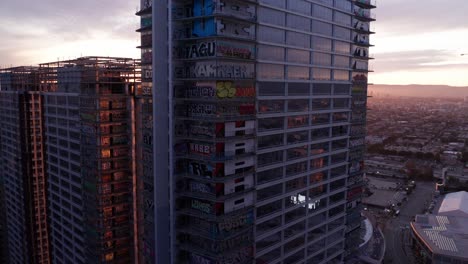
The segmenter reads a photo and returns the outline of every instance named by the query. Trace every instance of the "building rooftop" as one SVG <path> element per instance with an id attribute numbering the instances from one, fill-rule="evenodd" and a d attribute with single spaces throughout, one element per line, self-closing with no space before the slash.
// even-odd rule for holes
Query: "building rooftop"
<path id="1" fill-rule="evenodd" d="M 374 206 L 384 208 L 391 206 L 392 204 L 396 204 L 402 202 L 403 198 L 405 197 L 403 193 L 404 192 L 399 192 L 395 191 L 387 190 L 372 189 L 373 194 L 371 196 L 363 198 L 363 204 L 370 206 Z"/>
<path id="2" fill-rule="evenodd" d="M 441 205 L 437 215 L 417 215 L 415 221 L 411 223 L 414 232 L 434 254 L 448 256 L 463 260 L 468 262 L 468 192 L 458 192 L 446 195 Z"/>
<path id="3" fill-rule="evenodd" d="M 468 219 L 468 192 L 464 191 L 460 191 L 462 192 L 451 193 L 447 194 L 444 199 L 438 212 L 439 215 L 452 216 L 457 216 L 464 217 Z"/>

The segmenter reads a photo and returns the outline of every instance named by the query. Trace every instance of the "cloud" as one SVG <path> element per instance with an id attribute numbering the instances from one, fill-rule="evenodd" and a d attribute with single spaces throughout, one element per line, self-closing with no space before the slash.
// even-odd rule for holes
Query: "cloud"
<path id="1" fill-rule="evenodd" d="M 406 51 L 383 53 L 376 54 L 374 63 L 372 62 L 375 70 L 379 72 L 386 72 L 419 70 L 446 69 L 462 67 L 468 67 L 468 61 L 463 61 L 463 58 L 458 54 L 454 54 L 453 51 L 445 50 L 422 50 L 418 51 Z M 452 58 L 458 57 L 462 58 L 458 60 Z"/>
<path id="2" fill-rule="evenodd" d="M 468 1 L 464 0 L 426 0 L 422 1 L 412 0 L 388 0 L 386 1 L 378 1 L 378 6 L 375 12 L 377 16 L 377 20 L 375 24 L 376 29 L 379 34 L 390 35 L 415 34 L 428 33 L 447 30 L 464 29 L 468 29 L 468 24 L 461 22 L 466 20 L 466 10 L 468 10 Z"/>
<path id="3" fill-rule="evenodd" d="M 39 1 L 21 0 L 0 0 L 0 36 L 2 36 L 2 45 L 0 49 L 0 64 L 4 65 L 45 62 L 42 60 L 54 60 L 58 57 L 78 56 L 82 54 L 87 55 L 102 55 L 106 53 L 112 56 L 138 56 L 138 52 L 135 48 L 138 44 L 138 35 L 135 31 L 138 26 L 138 17 L 134 15 L 138 5 L 138 1 L 117 0 L 60 0 L 43 0 Z M 75 47 L 73 54 L 59 54 L 64 51 L 63 46 Z M 98 52 L 103 54 L 87 54 L 89 51 L 88 46 L 93 46 L 90 40 L 95 42 L 93 52 Z M 86 46 L 81 47 L 77 44 L 86 42 Z"/>

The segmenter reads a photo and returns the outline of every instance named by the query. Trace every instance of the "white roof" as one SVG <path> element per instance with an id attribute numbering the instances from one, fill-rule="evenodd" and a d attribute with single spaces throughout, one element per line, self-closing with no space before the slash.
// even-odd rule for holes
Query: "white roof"
<path id="1" fill-rule="evenodd" d="M 452 216 L 468 217 L 468 192 L 464 191 L 460 191 L 462 192 L 451 193 L 446 195 L 441 205 L 438 213 L 439 215 Z"/>

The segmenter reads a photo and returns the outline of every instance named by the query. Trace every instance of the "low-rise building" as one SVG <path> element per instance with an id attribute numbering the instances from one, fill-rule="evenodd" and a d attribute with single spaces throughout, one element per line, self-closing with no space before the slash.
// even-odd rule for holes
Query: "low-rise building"
<path id="1" fill-rule="evenodd" d="M 411 223 L 412 237 L 413 248 L 417 258 L 421 260 L 421 263 L 468 263 L 468 192 L 463 192 L 465 191 L 447 194 L 442 202 L 437 214 L 423 215 L 417 215 L 414 222 Z"/>

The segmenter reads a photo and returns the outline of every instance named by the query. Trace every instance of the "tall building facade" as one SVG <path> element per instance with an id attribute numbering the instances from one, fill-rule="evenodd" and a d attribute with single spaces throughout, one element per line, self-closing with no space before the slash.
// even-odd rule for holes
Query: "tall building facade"
<path id="1" fill-rule="evenodd" d="M 360 240 L 356 235 L 361 222 L 359 210 L 362 177 L 369 50 L 369 23 L 374 20 L 369 9 L 376 7 L 368 0 L 260 0 L 256 1 L 226 0 L 217 1 L 205 0 L 154 1 L 152 10 L 153 124 L 155 258 L 157 263 L 339 263 L 354 251 Z"/>
<path id="2" fill-rule="evenodd" d="M 140 263 L 152 263 L 155 257 L 155 245 L 154 198 L 154 181 L 153 158 L 153 106 L 152 89 L 153 85 L 152 74 L 153 74 L 152 65 L 153 60 L 152 53 L 152 0 L 141 0 L 141 6 L 140 11 L 135 14 L 140 17 L 140 28 L 136 31 L 141 34 L 141 43 L 138 47 L 141 51 L 141 83 L 137 90 L 135 95 L 136 131 L 136 156 L 138 161 L 137 166 L 137 175 L 138 181 L 137 185 L 140 203 L 138 212 L 139 234 L 138 232 Z"/>
<path id="3" fill-rule="evenodd" d="M 43 99 L 39 87 L 38 67 L 17 67 L 15 68 L 3 69 L 0 73 L 0 129 L 1 161 L 0 176 L 2 185 L 4 202 L 4 210 L 5 226 L 2 220 L 2 227 L 9 256 L 8 263 L 50 263 L 50 250 L 47 217 L 47 190 L 46 186 L 47 178 L 45 163 L 44 128 L 43 117 Z"/>
<path id="4" fill-rule="evenodd" d="M 346 256 L 352 256 L 354 252 L 358 249 L 360 236 L 360 228 L 362 220 L 360 212 L 362 208 L 360 207 L 363 188 L 364 161 L 366 126 L 367 96 L 368 74 L 371 70 L 368 63 L 372 58 L 369 53 L 369 48 L 372 46 L 369 40 L 369 36 L 374 33 L 371 29 L 371 22 L 375 20 L 371 10 L 376 8 L 374 1 L 361 0 L 354 2 L 353 11 L 352 56 L 352 67 L 351 114 L 350 139 L 349 146 L 350 150 L 348 159 L 349 163 L 349 176 L 347 182 L 347 205 L 346 228 Z"/>
<path id="5" fill-rule="evenodd" d="M 54 263 L 132 263 L 137 262 L 135 250 L 139 245 L 135 235 L 138 231 L 136 217 L 136 179 L 134 109 L 133 95 L 140 75 L 137 61 L 124 58 L 85 57 L 74 60 L 40 64 L 42 90 L 55 90 L 45 94 L 45 111 L 47 162 L 50 179 L 48 183 L 52 254 Z"/>

